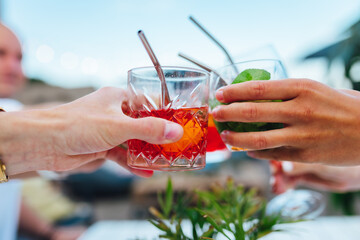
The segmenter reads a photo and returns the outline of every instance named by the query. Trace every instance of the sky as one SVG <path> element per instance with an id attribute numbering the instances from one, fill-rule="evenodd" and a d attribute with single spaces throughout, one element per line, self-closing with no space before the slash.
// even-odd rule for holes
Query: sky
<path id="1" fill-rule="evenodd" d="M 327 77 L 324 60 L 314 60 L 303 63 L 300 58 L 340 39 L 345 28 L 360 18 L 360 2 L 355 0 L 229 0 L 225 1 L 215 0 L 88 0 L 66 1 L 44 0 L 1 0 L 2 21 L 14 30 L 21 39 L 24 49 L 24 69 L 27 76 L 40 78 L 51 84 L 64 87 L 75 87 L 92 86 L 97 88 L 104 86 L 126 86 L 127 71 L 132 68 L 152 65 L 137 35 L 139 28 L 144 31 L 159 60 L 162 65 L 194 66 L 177 56 L 180 51 L 213 67 L 218 68 L 227 64 L 224 54 L 187 18 L 192 15 L 227 48 L 236 61 L 246 58 L 257 58 L 268 57 L 269 46 L 276 50 L 278 56 L 283 60 L 290 77 L 307 77 L 334 85 Z"/>

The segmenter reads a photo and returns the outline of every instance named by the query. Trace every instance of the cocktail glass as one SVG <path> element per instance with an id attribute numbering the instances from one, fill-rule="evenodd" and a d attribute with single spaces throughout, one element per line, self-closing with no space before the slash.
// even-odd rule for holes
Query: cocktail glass
<path id="1" fill-rule="evenodd" d="M 277 196 L 270 201 L 267 208 L 268 213 L 280 213 L 284 218 L 295 219 L 310 219 L 319 216 L 322 212 L 325 205 L 321 194 L 310 190 L 293 190 L 289 189 L 284 193 Z M 269 80 L 282 79 L 288 78 L 285 69 L 280 61 L 276 59 L 261 59 L 257 60 L 246 61 L 226 66 L 211 73 L 210 94 L 210 107 L 212 109 L 221 104 L 221 103 L 216 100 L 215 93 L 218 89 L 232 83 L 235 78 L 242 72 L 249 69 L 258 69 L 265 70 L 271 75 Z M 234 122 L 215 122 L 218 132 L 220 133 L 225 130 L 236 132 L 249 132 L 264 131 L 276 129 L 284 127 L 282 123 L 256 123 Z M 270 166 L 277 169 L 277 174 L 281 174 L 283 172 L 281 163 L 274 161 L 270 161 Z M 245 151 L 247 150 L 236 146 L 226 145 L 232 151 Z M 271 184 L 276 187 L 277 185 L 278 176 L 273 176 L 272 179 L 274 180 Z M 266 79 L 256 79 L 259 80 L 268 80 Z"/>
<path id="2" fill-rule="evenodd" d="M 179 141 L 169 144 L 151 144 L 141 140 L 133 139 L 128 141 L 128 165 L 133 168 L 167 171 L 194 170 L 205 168 L 206 159 L 206 151 L 208 127 L 208 118 L 209 78 L 209 74 L 203 71 L 189 68 L 175 67 L 162 67 L 164 72 L 171 101 L 169 105 L 162 108 L 160 104 L 161 98 L 161 85 L 156 71 L 154 67 L 144 67 L 132 69 L 128 73 L 128 89 L 130 93 L 129 108 L 129 115 L 134 118 L 155 117 L 162 118 L 180 124 L 184 130 L 184 135 Z"/>

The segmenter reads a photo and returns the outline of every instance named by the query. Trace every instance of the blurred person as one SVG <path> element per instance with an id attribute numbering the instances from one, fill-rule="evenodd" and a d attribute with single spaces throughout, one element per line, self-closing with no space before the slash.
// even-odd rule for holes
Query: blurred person
<path id="1" fill-rule="evenodd" d="M 239 133 L 227 131 L 221 133 L 222 140 L 231 145 L 249 149 L 247 154 L 252 157 L 266 160 L 295 161 L 306 163 L 318 163 L 341 166 L 360 165 L 360 92 L 353 90 L 337 90 L 315 81 L 307 79 L 285 79 L 281 80 L 261 81 L 252 81 L 226 86 L 216 92 L 216 97 L 220 102 L 229 104 L 219 106 L 212 111 L 213 116 L 217 121 L 248 122 L 269 122 L 284 123 L 284 128 L 274 130 L 258 132 L 243 132 Z M 250 102 L 254 100 L 283 100 L 279 102 L 270 102 L 266 101 Z"/>
<path id="2" fill-rule="evenodd" d="M 16 181 L 6 185 L 0 185 L 0 192 L 6 192 L 0 201 L 0 203 L 6 202 L 0 209 L 2 216 L 8 216 L 10 220 L 0 225 L 0 239 L 15 239 L 15 234 L 17 230 L 17 223 L 18 221 L 20 231 L 25 231 L 36 238 L 40 237 L 48 239 L 55 239 L 59 237 L 66 240 L 75 239 L 81 235 L 84 231 L 84 227 L 56 228 L 48 221 L 39 216 L 27 203 L 21 196 L 22 187 L 20 182 Z M 19 102 L 11 98 L 15 94 L 25 85 L 26 79 L 23 74 L 21 65 L 22 57 L 22 51 L 20 42 L 14 33 L 8 28 L 0 23 L 0 106 L 4 107 L 7 111 L 20 111 L 24 106 Z M 34 176 L 35 174 L 30 175 Z"/>
<path id="3" fill-rule="evenodd" d="M 18 39 L 12 31 L 4 25 L 0 23 L 0 105 L 5 106 L 7 111 L 14 111 L 18 110 L 22 108 L 22 104 L 19 102 L 11 98 L 22 88 L 23 88 L 26 82 L 26 78 L 24 77 L 21 64 L 22 58 L 22 50 L 21 45 Z"/>

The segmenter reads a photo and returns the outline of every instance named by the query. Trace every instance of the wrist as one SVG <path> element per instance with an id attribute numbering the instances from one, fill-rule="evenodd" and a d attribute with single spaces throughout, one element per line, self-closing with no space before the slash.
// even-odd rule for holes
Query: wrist
<path id="1" fill-rule="evenodd" d="M 48 167 L 45 161 L 41 161 L 45 158 L 48 157 L 53 150 L 54 135 L 55 135 L 58 129 L 59 121 L 54 111 L 48 110 L 30 110 L 32 111 L 10 112 L 0 114 L 0 153 L 2 156 L 2 160 L 7 169 L 7 173 L 9 176 L 25 172 L 37 170 L 46 170 Z"/>

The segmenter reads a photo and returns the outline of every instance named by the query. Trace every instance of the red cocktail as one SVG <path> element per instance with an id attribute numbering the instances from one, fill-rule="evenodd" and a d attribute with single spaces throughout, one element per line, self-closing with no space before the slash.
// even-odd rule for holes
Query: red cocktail
<path id="1" fill-rule="evenodd" d="M 153 67 L 141 68 L 129 70 L 128 87 L 130 91 L 129 108 L 129 116 L 134 118 L 155 117 L 165 119 L 177 123 L 183 127 L 184 132 L 183 136 L 179 141 L 169 144 L 151 144 L 141 140 L 133 139 L 128 141 L 128 165 L 133 168 L 158 170 L 167 171 L 192 170 L 199 169 L 205 167 L 207 137 L 208 129 L 208 73 L 194 69 L 174 67 L 163 67 L 171 102 L 168 106 L 162 106 L 161 101 L 161 88 L 159 79 L 155 70 Z"/>
<path id="2" fill-rule="evenodd" d="M 231 152 L 229 151 L 224 143 L 221 138 L 215 125 L 212 115 L 210 113 L 209 117 L 208 126 L 208 141 L 206 150 L 207 152 L 207 163 L 215 163 L 223 161 L 231 157 Z"/>
<path id="3" fill-rule="evenodd" d="M 161 118 L 175 122 L 183 126 L 184 134 L 182 138 L 177 142 L 169 144 L 161 144 L 163 145 L 152 144 L 139 140 L 131 140 L 128 142 L 129 150 L 129 165 L 138 168 L 169 170 L 174 170 L 178 167 L 182 168 L 186 167 L 194 169 L 203 168 L 205 165 L 205 158 L 207 138 L 207 114 L 208 110 L 205 106 L 200 108 L 164 109 L 157 110 L 132 112 L 130 116 L 136 118 L 149 117 L 149 116 Z"/>
<path id="4" fill-rule="evenodd" d="M 210 113 L 208 123 L 208 141 L 206 151 L 209 152 L 213 152 L 219 150 L 227 149 L 225 144 L 223 142 L 218 132 L 214 123 L 212 115 Z"/>

